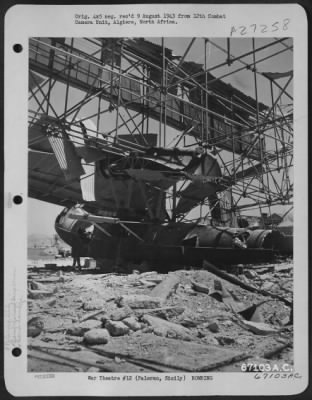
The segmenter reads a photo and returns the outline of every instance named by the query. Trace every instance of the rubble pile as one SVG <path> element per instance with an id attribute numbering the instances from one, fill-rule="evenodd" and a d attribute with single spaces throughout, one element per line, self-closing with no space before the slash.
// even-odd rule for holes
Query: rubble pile
<path id="1" fill-rule="evenodd" d="M 29 269 L 28 278 L 28 371 L 72 371 L 150 372 L 161 371 L 240 371 L 242 362 L 265 363 L 293 363 L 292 348 L 292 300 L 293 266 L 292 261 L 282 263 L 257 266 L 236 266 L 227 271 L 216 269 L 208 263 L 200 270 L 182 270 L 161 274 L 155 271 L 139 272 L 139 265 L 131 274 L 110 273 L 104 274 L 85 269 L 78 272 L 67 269 Z"/>

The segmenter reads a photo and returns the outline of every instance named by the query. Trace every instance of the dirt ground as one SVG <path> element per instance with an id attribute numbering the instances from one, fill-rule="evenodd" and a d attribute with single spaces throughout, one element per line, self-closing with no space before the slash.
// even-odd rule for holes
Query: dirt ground
<path id="1" fill-rule="evenodd" d="M 293 264 L 291 259 L 278 261 L 274 264 L 235 266 L 227 270 L 222 270 L 222 276 L 208 270 L 178 270 L 164 275 L 148 269 L 146 265 L 131 265 L 127 273 L 102 273 L 94 268 L 94 262 L 85 262 L 91 267 L 76 271 L 70 266 L 71 258 L 54 260 L 28 260 L 28 370 L 32 372 L 84 372 L 88 371 L 101 372 L 227 371 L 255 370 L 261 366 L 293 364 L 292 288 L 293 282 Z"/>

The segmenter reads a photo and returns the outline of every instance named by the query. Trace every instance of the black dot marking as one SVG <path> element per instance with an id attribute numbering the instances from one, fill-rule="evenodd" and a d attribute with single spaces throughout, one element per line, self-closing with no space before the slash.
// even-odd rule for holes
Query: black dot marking
<path id="1" fill-rule="evenodd" d="M 19 53 L 21 53 L 23 49 L 23 46 L 22 45 L 17 43 L 18 44 L 14 44 L 13 47 L 14 52 Z"/>
<path id="2" fill-rule="evenodd" d="M 20 348 L 17 347 L 12 350 L 12 355 L 15 357 L 19 357 L 21 355 L 22 351 Z"/>
<path id="3" fill-rule="evenodd" d="M 23 201 L 23 200 L 22 196 L 18 195 L 16 195 L 15 197 L 14 195 L 13 201 L 16 205 L 17 203 L 17 205 L 22 203 Z"/>

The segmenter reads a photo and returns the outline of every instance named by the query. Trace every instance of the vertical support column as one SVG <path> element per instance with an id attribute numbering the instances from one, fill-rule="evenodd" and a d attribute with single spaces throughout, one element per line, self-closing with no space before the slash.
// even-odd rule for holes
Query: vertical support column
<path id="1" fill-rule="evenodd" d="M 142 104 L 143 110 L 141 114 L 142 117 L 141 122 L 141 132 L 143 136 L 145 132 L 145 130 L 144 132 L 145 122 L 146 103 L 146 93 L 147 95 L 146 86 L 146 72 L 147 74 L 146 68 L 144 64 L 143 63 L 141 67 L 142 69 L 143 74 L 142 81 L 143 79 L 142 92 L 143 97 L 142 100 Z"/>
<path id="2" fill-rule="evenodd" d="M 177 189 L 176 191 L 177 187 L 176 182 L 173 184 L 172 201 L 172 221 L 175 222 L 176 220 L 176 203 Z"/>
<path id="3" fill-rule="evenodd" d="M 102 117 L 101 111 L 101 107 L 102 93 L 100 93 L 98 97 L 98 108 L 97 121 L 96 128 L 97 126 L 96 138 L 98 138 L 99 133 L 101 126 L 100 127 L 101 119 L 101 115 Z M 104 47 L 102 44 L 101 53 L 101 63 L 103 66 L 104 62 Z M 99 81 L 101 85 L 101 80 L 99 80 Z"/>
<path id="4" fill-rule="evenodd" d="M 236 173 L 235 154 L 235 142 L 233 130 L 233 126 L 231 123 L 231 128 L 232 148 L 232 159 L 234 174 L 234 179 L 236 185 Z M 233 187 L 232 184 L 228 190 L 230 191 L 231 205 L 231 210 L 230 208 L 231 216 L 231 224 L 233 221 L 233 213 L 235 221 L 237 221 L 236 212 L 236 210 L 234 210 L 233 193 Z M 233 103 L 232 94 L 231 97 L 231 118 L 233 118 Z M 242 163 L 242 169 L 244 168 Z"/>
<path id="5" fill-rule="evenodd" d="M 274 127 L 274 131 L 275 147 L 277 163 L 278 172 L 280 169 L 279 151 L 278 149 L 276 137 L 277 135 L 277 129 L 275 125 Z M 273 112 L 273 116 L 275 115 L 274 97 L 273 83 L 271 79 L 270 81 L 270 85 L 271 99 Z M 275 118 L 275 117 L 272 118 L 276 119 Z"/>
<path id="6" fill-rule="evenodd" d="M 166 61 L 165 52 L 165 40 L 163 36 L 162 39 L 162 94 L 163 114 L 163 146 L 166 147 L 166 133 L 167 113 L 166 105 L 167 93 L 167 85 L 166 80 L 167 82 L 167 77 L 166 68 L 168 64 Z"/>
<path id="7" fill-rule="evenodd" d="M 260 153 L 261 173 L 261 180 L 263 192 L 265 195 L 265 188 L 263 176 L 264 170 L 263 165 L 264 161 L 263 154 L 263 141 L 259 128 L 259 111 L 258 92 L 257 79 L 256 66 L 255 45 L 255 38 L 252 38 L 253 61 L 253 66 L 252 70 L 254 77 L 255 98 L 256 100 L 256 120 L 257 126 L 256 131 L 258 135 L 260 148 Z"/>
<path id="8" fill-rule="evenodd" d="M 66 116 L 68 104 L 69 90 L 69 82 L 71 71 L 71 63 L 72 57 L 69 57 L 69 65 L 67 73 L 66 89 L 65 96 L 64 113 Z M 71 54 L 73 49 L 74 38 L 71 38 L 70 51 Z"/>
<path id="9" fill-rule="evenodd" d="M 49 53 L 49 80 L 47 101 L 46 108 L 46 112 L 47 116 L 49 114 L 50 106 L 50 95 L 52 88 L 52 81 L 53 65 L 55 56 L 55 52 L 54 48 L 50 48 Z M 56 47 L 56 44 L 55 39 L 52 39 L 51 44 L 54 47 Z M 42 94 L 42 89 L 40 91 Z"/>
<path id="10" fill-rule="evenodd" d="M 209 124 L 208 105 L 208 99 L 209 101 L 208 94 L 208 81 L 207 62 L 207 46 L 208 40 L 206 39 L 204 39 L 204 58 L 205 78 L 205 125 L 206 141 L 209 145 Z"/>
<path id="11" fill-rule="evenodd" d="M 281 124 L 280 128 L 282 143 L 282 147 L 283 149 L 282 154 L 283 174 L 283 180 L 281 185 L 282 191 L 285 191 L 288 195 L 290 188 L 290 181 L 289 174 L 288 161 L 287 163 L 288 158 L 287 154 L 285 152 L 285 146 L 286 140 L 284 132 L 284 126 L 285 125 Z M 279 101 L 280 105 L 279 107 L 281 110 L 281 102 L 282 94 L 285 92 L 282 88 L 279 97 Z"/>
<path id="12" fill-rule="evenodd" d="M 118 87 L 117 98 L 117 102 L 116 107 L 117 105 L 116 114 L 116 123 L 115 127 L 116 131 L 115 140 L 118 139 L 118 131 L 119 117 L 121 96 L 121 79 L 122 63 L 123 43 L 123 41 L 122 40 L 120 47 L 120 61 L 119 68 Z M 115 45 L 113 48 L 113 59 L 114 61 L 115 49 Z"/>
<path id="13" fill-rule="evenodd" d="M 227 63 L 229 67 L 232 64 L 231 59 L 230 41 L 230 38 L 227 38 Z"/>

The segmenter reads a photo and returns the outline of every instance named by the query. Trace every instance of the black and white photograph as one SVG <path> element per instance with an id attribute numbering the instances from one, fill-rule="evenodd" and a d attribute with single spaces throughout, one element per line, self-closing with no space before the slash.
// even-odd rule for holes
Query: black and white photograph
<path id="1" fill-rule="evenodd" d="M 28 302 L 29 371 L 87 371 L 94 368 L 100 372 L 241 371 L 242 363 L 252 359 L 254 363 L 287 363 L 292 367 L 293 181 L 293 42 L 291 38 L 38 38 L 29 39 L 29 141 Z"/>
<path id="2" fill-rule="evenodd" d="M 24 297 L 19 308 L 25 345 L 22 350 L 24 372 L 30 376 L 53 379 L 79 376 L 93 384 L 136 385 L 159 385 L 160 394 L 165 394 L 165 386 L 199 381 L 203 393 L 203 385 L 226 376 L 253 377 L 255 385 L 276 384 L 283 376 L 289 383 L 300 380 L 295 346 L 296 324 L 301 316 L 297 312 L 295 286 L 298 254 L 294 227 L 303 222 L 298 209 L 297 175 L 294 152 L 300 135 L 305 138 L 306 133 L 296 129 L 302 118 L 295 110 L 299 103 L 296 93 L 296 41 L 290 33 L 291 18 L 271 20 L 265 25 L 270 34 L 261 35 L 257 25 L 233 25 L 221 35 L 191 33 L 191 28 L 171 35 L 168 26 L 192 18 L 192 24 L 204 19 L 226 20 L 226 13 L 202 13 L 200 7 L 196 13 L 158 12 L 128 14 L 72 13 L 75 29 L 82 28 L 81 35 L 30 34 L 23 49 L 27 62 L 27 123 L 23 131 L 27 164 L 26 193 L 13 197 L 14 206 L 25 210 L 24 243 Z M 102 26 L 119 25 L 125 34 L 97 34 Z M 8 332 L 20 329 L 16 311 Z M 83 33 L 95 25 L 98 31 L 93 35 Z M 145 28 L 133 35 L 138 24 Z M 303 209 L 306 200 L 302 191 Z"/>

